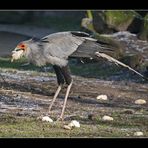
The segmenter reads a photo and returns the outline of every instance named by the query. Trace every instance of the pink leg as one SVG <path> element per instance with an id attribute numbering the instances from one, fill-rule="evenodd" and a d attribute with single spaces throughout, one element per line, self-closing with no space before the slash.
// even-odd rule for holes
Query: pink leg
<path id="1" fill-rule="evenodd" d="M 58 121 L 61 120 L 63 121 L 64 113 L 67 101 L 67 99 L 69 95 L 69 94 L 73 81 L 68 85 L 66 93 L 64 100 L 64 102 L 61 115 L 60 116 L 58 119 Z"/>
<path id="2" fill-rule="evenodd" d="M 62 87 L 63 86 L 59 85 L 55 94 L 51 103 L 49 107 L 49 114 L 50 112 L 52 107 L 60 91 Z"/>

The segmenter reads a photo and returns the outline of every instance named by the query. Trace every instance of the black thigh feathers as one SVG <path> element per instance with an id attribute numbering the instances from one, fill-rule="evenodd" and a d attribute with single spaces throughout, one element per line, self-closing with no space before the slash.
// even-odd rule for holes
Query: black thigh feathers
<path id="1" fill-rule="evenodd" d="M 57 81 L 59 85 L 61 84 L 65 84 L 63 83 L 67 82 L 65 83 L 69 85 L 71 83 L 72 79 L 72 78 L 70 74 L 70 70 L 68 66 L 62 67 L 56 66 L 58 65 L 53 65 L 53 67 L 55 71 L 57 77 Z"/>

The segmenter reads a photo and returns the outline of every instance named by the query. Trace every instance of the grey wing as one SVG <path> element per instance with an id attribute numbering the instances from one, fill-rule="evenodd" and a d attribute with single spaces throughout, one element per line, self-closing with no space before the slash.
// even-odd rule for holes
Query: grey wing
<path id="1" fill-rule="evenodd" d="M 42 46 L 44 46 L 45 51 L 44 51 L 46 55 L 48 55 L 60 58 L 65 58 L 65 59 L 73 53 L 78 47 L 78 46 L 82 44 L 85 39 L 80 37 L 74 36 L 70 33 L 72 32 L 62 32 L 58 33 L 55 33 L 45 37 L 41 39 L 41 42 L 40 42 Z"/>

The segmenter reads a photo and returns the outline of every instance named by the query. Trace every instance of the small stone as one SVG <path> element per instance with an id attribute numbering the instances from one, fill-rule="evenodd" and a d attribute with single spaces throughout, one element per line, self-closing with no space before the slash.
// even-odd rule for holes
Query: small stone
<path id="1" fill-rule="evenodd" d="M 53 120 L 47 116 L 43 116 L 45 117 L 42 117 L 42 121 L 51 122 L 53 122 Z"/>
<path id="2" fill-rule="evenodd" d="M 122 113 L 127 114 L 134 114 L 134 110 L 130 109 L 125 109 L 125 111 L 124 109 Z"/>
<path id="3" fill-rule="evenodd" d="M 67 126 L 69 125 L 64 125 L 64 129 L 71 130 L 73 128 L 69 126 Z"/>
<path id="4" fill-rule="evenodd" d="M 113 121 L 113 118 L 109 116 L 103 116 L 102 120 L 105 121 Z"/>
<path id="5" fill-rule="evenodd" d="M 139 99 L 135 101 L 135 104 L 141 104 L 139 105 L 143 104 L 146 104 L 146 101 L 142 99 Z"/>
<path id="6" fill-rule="evenodd" d="M 70 127 L 74 127 L 74 124 L 72 122 L 67 125 Z"/>
<path id="7" fill-rule="evenodd" d="M 135 131 L 134 136 L 143 136 L 143 132 L 136 132 Z"/>
<path id="8" fill-rule="evenodd" d="M 131 135 L 127 133 L 126 136 L 129 137 Z"/>
<path id="9" fill-rule="evenodd" d="M 39 116 L 38 118 L 37 116 L 37 120 L 42 120 L 43 116 Z"/>
<path id="10" fill-rule="evenodd" d="M 80 127 L 80 123 L 78 121 L 74 120 L 72 120 L 71 123 L 70 123 L 67 125 L 71 127 L 75 127 L 79 128 Z"/>
<path id="11" fill-rule="evenodd" d="M 107 100 L 108 99 L 107 95 L 98 95 L 97 98 L 99 100 Z"/>
<path id="12" fill-rule="evenodd" d="M 79 128 L 80 127 L 80 123 L 78 121 L 74 120 L 72 120 L 71 124 L 72 122 L 74 126 Z"/>

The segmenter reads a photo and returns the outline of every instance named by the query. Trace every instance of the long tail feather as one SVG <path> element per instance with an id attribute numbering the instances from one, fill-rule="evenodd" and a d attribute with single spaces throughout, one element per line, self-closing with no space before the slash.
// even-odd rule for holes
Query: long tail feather
<path id="1" fill-rule="evenodd" d="M 147 78 L 140 73 L 135 70 L 129 66 L 121 62 L 106 54 L 98 52 L 95 53 L 96 56 L 104 58 L 111 62 L 113 62 L 118 65 L 120 65 L 127 68 L 132 71 L 134 72 L 143 78 L 147 80 L 148 80 L 148 78 Z"/>

